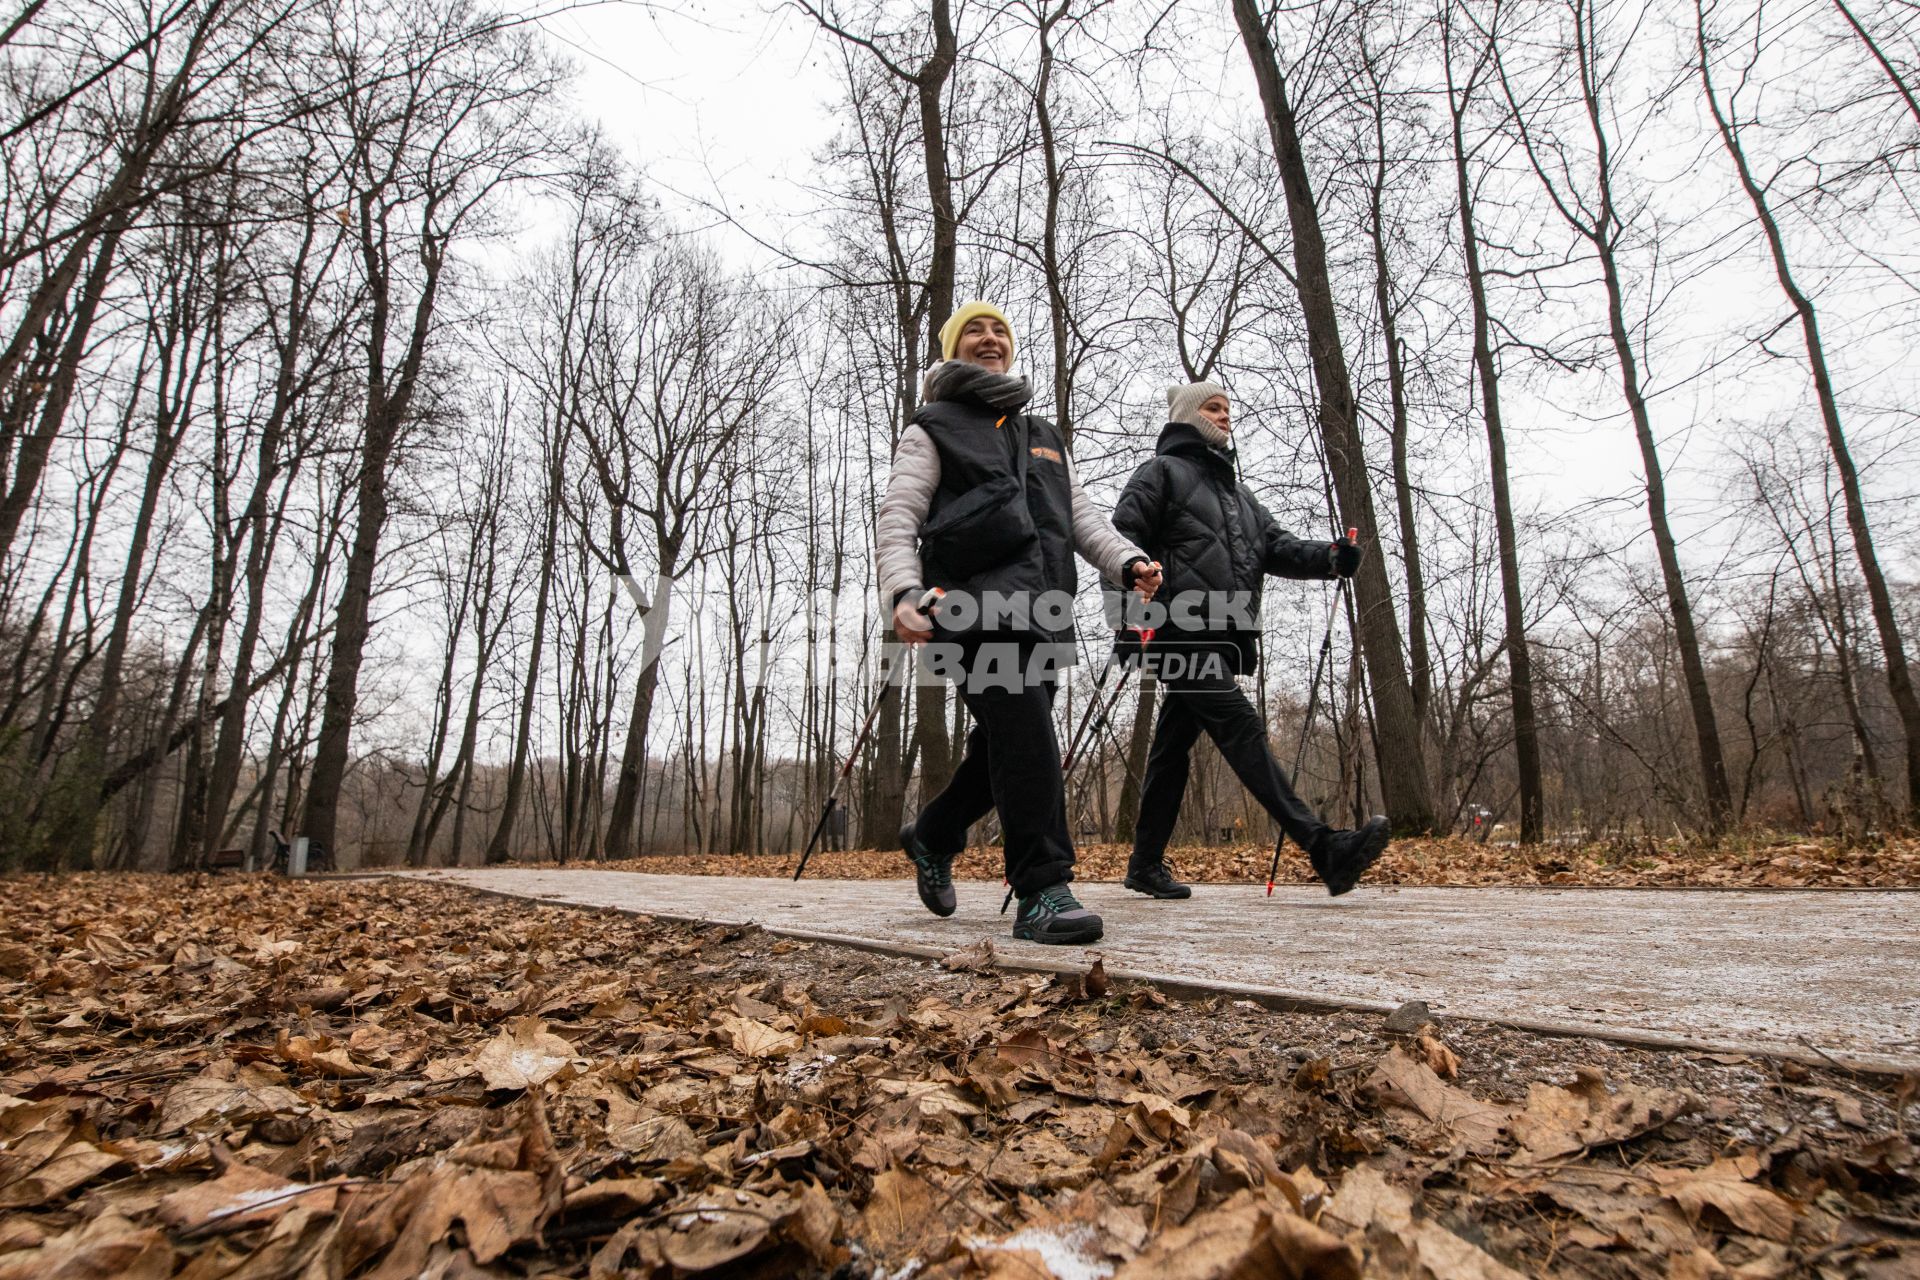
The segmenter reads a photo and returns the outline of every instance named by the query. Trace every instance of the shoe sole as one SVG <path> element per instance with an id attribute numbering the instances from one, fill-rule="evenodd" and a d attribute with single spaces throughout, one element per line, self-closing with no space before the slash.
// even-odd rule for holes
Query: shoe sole
<path id="1" fill-rule="evenodd" d="M 918 896 L 924 907 L 937 917 L 946 918 L 953 915 L 957 907 L 957 902 L 953 905 L 947 905 L 931 898 L 925 890 L 919 889 L 917 884 Z"/>
<path id="2" fill-rule="evenodd" d="M 1330 896 L 1337 897 L 1352 891 L 1369 868 L 1378 860 L 1390 840 L 1391 835 L 1390 828 L 1382 827 L 1374 837 L 1361 847 L 1362 858 L 1351 877 L 1340 882 L 1326 881 Z"/>
<path id="3" fill-rule="evenodd" d="M 1013 937 L 1017 940 L 1033 941 L 1043 945 L 1083 945 L 1099 940 L 1103 935 L 1103 925 L 1094 925 L 1069 934 L 1061 933 L 1045 937 L 1038 937 L 1031 931 L 1024 932 L 1017 928 L 1013 932 Z"/>
<path id="4" fill-rule="evenodd" d="M 1184 885 L 1173 891 L 1163 891 L 1129 880 L 1123 880 L 1123 887 L 1135 892 L 1160 900 L 1183 900 L 1191 897 L 1191 888 Z"/>

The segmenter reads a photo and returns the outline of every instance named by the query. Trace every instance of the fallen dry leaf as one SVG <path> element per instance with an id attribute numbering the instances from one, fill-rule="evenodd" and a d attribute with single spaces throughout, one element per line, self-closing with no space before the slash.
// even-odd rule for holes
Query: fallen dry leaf
<path id="1" fill-rule="evenodd" d="M 121 1156 L 101 1149 L 95 1142 L 91 1125 L 76 1120 L 71 1109 L 61 1105 L 37 1105 L 10 1098 L 0 1098 L 0 1157 L 0 1208 L 33 1207 L 61 1198 L 122 1161 Z"/>
<path id="2" fill-rule="evenodd" d="M 1458 1088 L 1443 1083 L 1431 1067 L 1408 1056 L 1398 1045 L 1382 1059 L 1367 1086 L 1386 1100 L 1408 1107 L 1447 1131 L 1470 1152 L 1485 1153 L 1497 1148 L 1511 1117 L 1505 1108 L 1478 1100 Z"/>
<path id="3" fill-rule="evenodd" d="M 348 1051 L 323 1037 L 317 1040 L 302 1036 L 291 1036 L 282 1028 L 277 1040 L 276 1048 L 281 1057 L 313 1073 L 340 1078 L 358 1078 L 373 1075 L 367 1068 L 353 1061 Z"/>
<path id="4" fill-rule="evenodd" d="M 1784 1242 L 1791 1239 L 1798 1214 L 1792 1204 L 1773 1190 L 1755 1185 L 1750 1181 L 1762 1171 L 1762 1161 L 1755 1155 L 1716 1158 L 1706 1169 L 1651 1169 L 1649 1175 L 1665 1196 L 1672 1200 L 1696 1223 L 1708 1206 L 1722 1214 L 1736 1229 L 1766 1239 Z"/>
<path id="5" fill-rule="evenodd" d="M 1658 1256 L 1693 1249 L 1698 1239 L 1690 1223 L 1675 1205 L 1659 1197 L 1644 1179 L 1617 1170 L 1576 1165 L 1558 1169 L 1543 1178 L 1522 1180 L 1513 1190 L 1542 1196 L 1589 1221 L 1611 1240 Z"/>
<path id="6" fill-rule="evenodd" d="M 1591 1147 L 1626 1141 L 1658 1128 L 1696 1109 L 1699 1101 L 1683 1091 L 1635 1086 L 1610 1089 L 1603 1075 L 1592 1068 L 1580 1068 L 1574 1085 L 1568 1088 L 1538 1083 L 1530 1086 L 1526 1108 L 1512 1118 L 1511 1133 L 1522 1149 L 1521 1160 L 1545 1162 Z"/>
<path id="7" fill-rule="evenodd" d="M 1442 1079 L 1453 1079 L 1458 1075 L 1460 1064 L 1458 1057 L 1441 1041 L 1428 1030 L 1423 1030 L 1416 1034 L 1413 1045 L 1414 1056 Z"/>
<path id="8" fill-rule="evenodd" d="M 206 1230 L 233 1231 L 273 1221 L 297 1206 L 312 1212 L 331 1212 L 336 1201 L 337 1189 L 327 1184 L 312 1187 L 247 1165 L 233 1164 L 216 1180 L 186 1187 L 160 1200 L 156 1216 L 170 1227 L 189 1232 Z"/>
<path id="9" fill-rule="evenodd" d="M 153 1228 L 138 1228 L 123 1217 L 109 1213 L 84 1222 L 36 1247 L 0 1254 L 0 1280 L 167 1280 L 174 1272 L 175 1251 L 162 1232 Z"/>
<path id="10" fill-rule="evenodd" d="M 517 1017 L 472 1057 L 471 1070 L 480 1075 L 490 1090 L 517 1090 L 537 1087 L 572 1069 L 574 1057 L 571 1043 L 548 1031 L 545 1023 L 536 1016 Z"/>
<path id="11" fill-rule="evenodd" d="M 950 1115 L 960 1117 L 969 1117 L 981 1114 L 981 1108 L 961 1097 L 950 1085 L 937 1081 L 920 1080 L 911 1081 L 887 1079 L 876 1082 L 882 1092 L 911 1099 L 921 1114 L 927 1116 Z"/>
<path id="12" fill-rule="evenodd" d="M 720 1025 L 727 1035 L 734 1050 L 749 1058 L 761 1059 L 785 1056 L 801 1047 L 798 1036 L 776 1029 L 752 1018 L 735 1016 L 721 1018 Z"/>
<path id="13" fill-rule="evenodd" d="M 994 945 L 990 937 L 983 937 L 977 942 L 948 954 L 940 962 L 943 968 L 958 972 L 985 972 L 992 969 L 995 957 Z"/>
<path id="14" fill-rule="evenodd" d="M 165 1136 L 182 1130 L 242 1125 L 276 1116 L 299 1115 L 312 1109 L 297 1092 L 279 1085 L 249 1085 L 210 1075 L 177 1083 L 166 1094 L 154 1136 Z"/>
<path id="15" fill-rule="evenodd" d="M 1322 1219 L 1364 1233 L 1370 1253 L 1386 1264 L 1381 1269 L 1387 1274 L 1428 1277 L 1432 1280 L 1523 1280 L 1521 1274 L 1492 1257 L 1483 1250 L 1426 1217 L 1414 1217 L 1412 1195 L 1387 1183 L 1378 1170 L 1364 1164 L 1348 1171 Z"/>
<path id="16" fill-rule="evenodd" d="M 939 1251 L 936 1246 L 948 1237 L 939 1215 L 935 1193 L 923 1177 L 897 1169 L 889 1169 L 876 1177 L 859 1222 L 859 1235 L 868 1248 L 884 1257 L 901 1259 L 924 1258 Z"/>
<path id="17" fill-rule="evenodd" d="M 1144 1252 L 1114 1273 L 1114 1280 L 1361 1280 L 1361 1256 L 1352 1246 L 1261 1195 L 1243 1190 L 1222 1204 L 1155 1238 Z"/>
<path id="18" fill-rule="evenodd" d="M 1095 1000 L 1103 998 L 1108 994 L 1111 984 L 1104 965 L 1104 958 L 1097 955 L 1083 977 L 1083 993 L 1086 998 Z"/>

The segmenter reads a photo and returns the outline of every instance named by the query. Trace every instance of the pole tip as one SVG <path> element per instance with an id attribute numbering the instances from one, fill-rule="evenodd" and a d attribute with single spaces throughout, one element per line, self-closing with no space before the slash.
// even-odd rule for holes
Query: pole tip
<path id="1" fill-rule="evenodd" d="M 1266 896 L 1272 896 L 1274 889 L 1274 880 L 1268 880 L 1266 887 Z"/>

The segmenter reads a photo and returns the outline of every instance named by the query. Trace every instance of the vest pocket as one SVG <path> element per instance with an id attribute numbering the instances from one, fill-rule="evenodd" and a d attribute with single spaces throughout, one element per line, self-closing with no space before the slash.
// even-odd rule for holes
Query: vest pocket
<path id="1" fill-rule="evenodd" d="M 1002 475 L 979 484 L 947 504 L 921 528 L 923 555 L 956 578 L 966 578 L 1005 562 L 1037 538 L 1037 532 L 1020 483 L 1015 477 Z"/>

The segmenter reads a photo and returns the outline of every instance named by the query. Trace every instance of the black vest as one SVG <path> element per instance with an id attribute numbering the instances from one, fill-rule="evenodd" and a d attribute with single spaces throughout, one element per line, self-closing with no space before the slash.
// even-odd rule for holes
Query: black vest
<path id="1" fill-rule="evenodd" d="M 986 592 L 1024 593 L 1030 600 L 1048 592 L 1060 592 L 1071 598 L 1077 586 L 1072 525 L 1072 503 L 1063 436 L 1053 423 L 1043 418 L 1016 413 L 1003 414 L 972 397 L 926 403 L 917 409 L 912 420 L 926 431 L 938 450 L 941 473 L 926 519 L 930 525 L 948 505 L 989 480 L 1018 475 L 1015 449 L 1026 451 L 1024 496 L 1036 536 L 1001 561 L 964 574 L 943 563 L 938 550 L 923 544 L 922 555 L 927 585 L 971 594 L 978 601 Z M 1071 641 L 1074 634 L 1070 609 L 1061 627 L 1035 615 L 1029 628 L 985 627 L 979 622 L 959 627 L 946 626 L 936 611 L 936 632 L 954 638 L 991 634 L 1048 641 Z"/>

